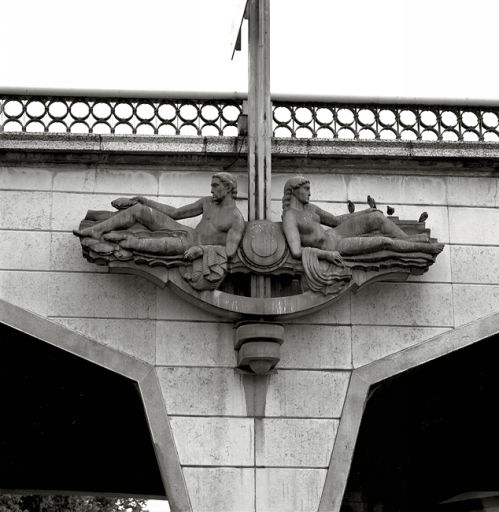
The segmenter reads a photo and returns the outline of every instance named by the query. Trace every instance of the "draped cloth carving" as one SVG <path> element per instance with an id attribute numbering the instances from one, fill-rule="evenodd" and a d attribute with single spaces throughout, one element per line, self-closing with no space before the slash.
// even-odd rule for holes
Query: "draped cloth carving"
<path id="1" fill-rule="evenodd" d="M 212 177 L 211 189 L 212 195 L 178 208 L 141 197 L 117 199 L 111 203 L 119 212 L 90 211 L 74 233 L 79 237 L 84 257 L 91 262 L 108 266 L 111 272 L 121 271 L 147 277 L 160 286 L 168 285 L 185 297 L 214 312 L 239 319 L 246 316 L 266 318 L 293 317 L 324 306 L 350 289 L 354 290 L 376 280 L 404 280 L 410 275 L 420 275 L 427 271 L 443 248 L 426 227 L 426 212 L 417 220 L 403 220 L 393 216 L 394 208 L 389 208 L 388 217 L 368 201 L 370 207 L 356 212 L 354 203 L 349 202 L 347 214 L 335 215 L 310 202 L 310 181 L 301 175 L 288 179 L 284 187 L 282 223 L 269 220 L 254 220 L 245 222 L 235 202 L 237 182 L 229 173 L 218 173 Z M 201 215 L 201 219 L 195 229 L 176 221 Z M 253 296 L 254 283 L 264 283 L 267 296 Z"/>
<path id="2" fill-rule="evenodd" d="M 319 258 L 318 254 L 321 252 L 318 248 L 304 247 L 302 253 L 302 261 L 305 281 L 309 289 L 315 292 L 320 292 L 325 295 L 338 294 L 350 282 L 352 275 L 350 269 L 345 266 L 341 266 Z"/>
<path id="3" fill-rule="evenodd" d="M 227 255 L 224 246 L 205 245 L 207 246 L 201 246 L 203 250 L 203 254 L 202 258 L 195 259 L 190 267 L 184 267 L 181 271 L 184 279 L 189 282 L 192 287 L 197 290 L 215 290 L 224 278 L 227 271 Z"/>

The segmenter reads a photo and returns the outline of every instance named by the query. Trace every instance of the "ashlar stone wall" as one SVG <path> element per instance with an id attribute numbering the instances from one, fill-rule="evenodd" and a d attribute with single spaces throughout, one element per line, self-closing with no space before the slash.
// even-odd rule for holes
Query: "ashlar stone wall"
<path id="1" fill-rule="evenodd" d="M 112 348 L 155 365 L 192 508 L 197 511 L 312 511 L 318 508 L 352 370 L 499 310 L 499 234 L 498 173 L 485 162 L 482 167 L 442 166 L 433 159 L 432 165 L 409 168 L 406 163 L 384 165 L 382 161 L 370 167 L 368 155 L 361 169 L 341 161 L 324 159 L 319 164 L 290 159 L 275 162 L 273 182 L 273 217 L 279 221 L 283 182 L 292 174 L 303 172 L 311 178 L 313 202 L 334 213 L 346 213 L 347 198 L 362 208 L 367 194 L 375 197 L 381 210 L 391 204 L 400 218 L 417 219 L 423 210 L 429 213 L 427 225 L 446 248 L 428 273 L 403 283 L 379 282 L 347 295 L 321 311 L 287 323 L 278 372 L 269 376 L 264 417 L 248 416 L 250 398 L 244 376 L 236 370 L 233 324 L 192 306 L 167 289 L 161 289 L 141 277 L 111 274 L 82 258 L 78 239 L 71 233 L 89 209 L 110 209 L 110 201 L 118 196 L 143 195 L 180 206 L 208 193 L 211 174 L 221 170 L 225 164 L 207 159 L 160 164 L 92 163 L 77 160 L 39 163 L 20 157 L 0 164 L 0 298 L 54 321 Z M 241 210 L 246 214 L 244 166 L 231 168 L 238 175 Z"/>

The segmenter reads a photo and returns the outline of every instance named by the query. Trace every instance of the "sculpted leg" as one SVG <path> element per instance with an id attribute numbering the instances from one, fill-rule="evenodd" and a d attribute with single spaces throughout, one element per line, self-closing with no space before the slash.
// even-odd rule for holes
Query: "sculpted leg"
<path id="1" fill-rule="evenodd" d="M 353 216 L 347 219 L 335 228 L 335 232 L 342 237 L 350 237 L 364 235 L 376 231 L 380 231 L 384 234 L 390 237 L 402 239 L 406 239 L 410 237 L 392 221 L 384 216 L 381 212 L 374 211 L 363 215 Z"/>
<path id="2" fill-rule="evenodd" d="M 98 223 L 91 227 L 81 230 L 75 230 L 74 232 L 77 236 L 84 237 L 90 237 L 100 239 L 104 233 L 116 230 L 129 228 L 135 224 L 139 223 L 152 230 L 171 229 L 181 229 L 185 230 L 186 228 L 175 221 L 165 214 L 159 212 L 141 204 L 137 204 L 129 208 L 121 210 L 108 219 Z"/>
<path id="3" fill-rule="evenodd" d="M 74 233 L 79 236 L 84 237 L 91 237 L 99 240 L 103 234 L 114 230 L 128 228 L 138 222 L 141 222 L 141 219 L 146 216 L 145 214 L 143 205 L 137 204 L 127 209 L 121 210 L 109 218 L 90 227 L 82 230 L 75 230 Z"/>
<path id="4" fill-rule="evenodd" d="M 183 255 L 188 246 L 180 238 L 174 237 L 152 238 L 140 238 L 130 235 L 119 243 L 121 248 L 147 253 L 151 253 L 166 256 L 172 256 Z"/>
<path id="5" fill-rule="evenodd" d="M 441 252 L 444 244 L 413 241 L 412 240 L 391 238 L 382 236 L 373 236 L 371 237 L 347 237 L 337 241 L 337 247 L 341 255 L 353 255 L 366 254 L 383 250 L 390 250 L 398 252 L 421 252 L 433 254 L 437 254 Z"/>

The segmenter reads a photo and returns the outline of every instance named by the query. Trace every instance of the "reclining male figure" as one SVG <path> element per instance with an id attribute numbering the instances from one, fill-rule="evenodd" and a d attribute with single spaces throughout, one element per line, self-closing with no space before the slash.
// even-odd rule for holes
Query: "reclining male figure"
<path id="1" fill-rule="evenodd" d="M 117 243 L 121 248 L 169 256 L 178 255 L 188 260 L 196 259 L 203 254 L 202 245 L 220 245 L 226 248 L 227 257 L 231 258 L 236 252 L 244 231 L 244 220 L 235 202 L 237 194 L 237 182 L 230 173 L 222 172 L 213 175 L 211 185 L 211 196 L 204 197 L 190 204 L 177 208 L 139 196 L 131 198 L 119 198 L 111 203 L 120 210 L 109 218 L 83 230 L 75 230 L 74 234 L 80 237 L 90 237 L 98 240 L 102 237 L 106 240 Z M 160 237 L 140 238 L 129 233 L 120 233 L 119 230 L 125 230 L 138 222 L 152 231 L 183 231 L 186 235 L 182 237 L 165 235 Z M 193 229 L 177 222 L 175 220 L 194 217 L 202 215 L 201 222 Z"/>

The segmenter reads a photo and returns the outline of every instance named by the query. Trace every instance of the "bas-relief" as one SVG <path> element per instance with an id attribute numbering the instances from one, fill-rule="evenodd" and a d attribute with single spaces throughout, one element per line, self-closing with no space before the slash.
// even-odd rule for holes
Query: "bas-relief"
<path id="1" fill-rule="evenodd" d="M 133 261 L 138 264 L 147 263 L 152 266 L 162 264 L 167 267 L 174 266 L 190 267 L 183 275 L 194 289 L 202 290 L 215 289 L 223 279 L 227 270 L 227 260 L 234 256 L 239 245 L 244 231 L 244 221 L 241 213 L 235 203 L 237 192 L 237 181 L 228 173 L 220 173 L 213 176 L 211 187 L 211 197 L 204 197 L 191 204 L 176 208 L 139 196 L 130 199 L 121 197 L 111 203 L 119 212 L 100 212 L 90 211 L 80 227 L 74 233 L 80 237 L 85 257 L 90 260 L 99 263 L 114 261 Z M 200 223 L 193 229 L 180 223 L 176 220 L 194 217 L 202 215 Z"/>
<path id="2" fill-rule="evenodd" d="M 310 203 L 310 181 L 301 175 L 288 179 L 284 187 L 282 223 L 277 223 L 264 220 L 245 222 L 236 204 L 237 182 L 230 173 L 219 173 L 212 176 L 211 195 L 187 205 L 176 208 L 143 197 L 121 198 L 112 202 L 117 212 L 89 211 L 75 234 L 80 238 L 84 257 L 95 263 L 108 266 L 111 271 L 120 271 L 142 275 L 162 286 L 167 284 L 189 296 L 201 306 L 227 318 L 242 320 L 274 322 L 269 329 L 275 329 L 276 321 L 304 314 L 318 309 L 347 291 L 379 279 L 405 280 L 410 274 L 423 274 L 432 265 L 444 246 L 430 237 L 424 213 L 418 221 L 404 221 L 392 216 L 394 209 L 389 208 L 387 217 L 377 209 L 374 198 L 368 196 L 368 208 L 356 212 L 354 203 L 348 202 L 348 214 L 334 215 Z M 265 372 L 278 361 L 275 344 L 283 342 L 272 334 L 272 346 L 265 357 L 270 361 Z M 177 220 L 200 216 L 201 220 L 195 228 L 186 227 Z M 236 345 L 247 359 L 250 346 L 236 339 Z M 260 282 L 260 292 L 256 293 L 255 282 Z M 258 326 L 259 336 L 266 336 Z"/>

